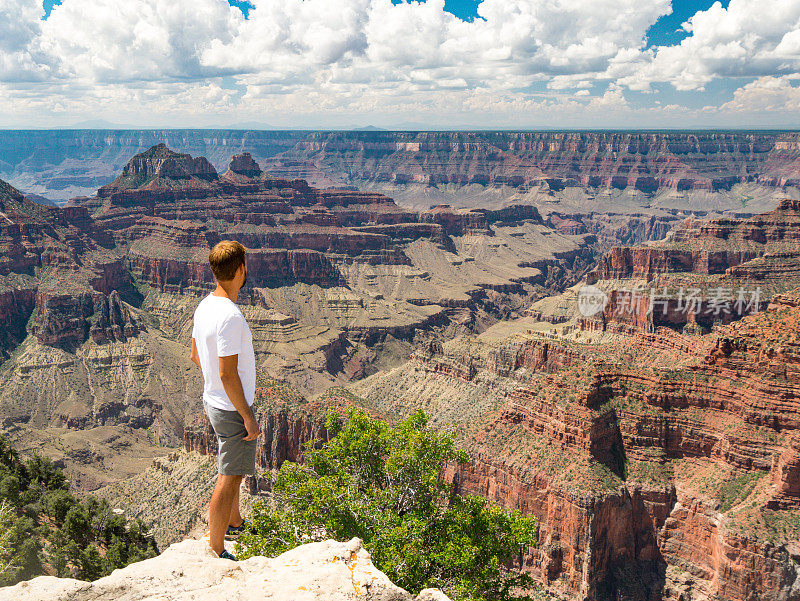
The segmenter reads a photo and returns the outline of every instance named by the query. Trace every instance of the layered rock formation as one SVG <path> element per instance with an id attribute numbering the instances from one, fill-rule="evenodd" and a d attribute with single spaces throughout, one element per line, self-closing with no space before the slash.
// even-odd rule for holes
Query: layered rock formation
<path id="1" fill-rule="evenodd" d="M 455 482 L 462 493 L 481 494 L 503 506 L 535 514 L 540 520 L 539 545 L 520 556 L 514 567 L 529 570 L 555 593 L 577 599 L 631 599 L 700 600 L 797 599 L 800 583 L 797 521 L 800 516 L 800 489 L 797 484 L 800 381 L 795 373 L 800 340 L 793 332 L 800 316 L 800 290 L 774 298 L 768 309 L 701 337 L 687 336 L 665 329 L 588 345 L 570 341 L 572 329 L 524 320 L 498 324 L 476 338 L 458 338 L 444 344 L 433 341 L 420 348 L 407 365 L 362 381 L 354 387 L 362 397 L 337 393 L 312 403 L 261 398 L 258 412 L 268 443 L 259 448 L 263 475 L 250 483 L 251 490 L 270 488 L 270 472 L 286 461 L 302 461 L 303 446 L 327 440 L 322 419 L 328 407 L 357 404 L 391 419 L 423 406 L 431 415 L 433 424 L 458 424 L 459 441 L 472 455 L 468 465 L 447 467 L 443 476 Z M 214 452 L 208 433 L 200 427 L 184 439 L 188 448 Z"/>
<path id="2" fill-rule="evenodd" d="M 192 155 L 205 156 L 221 173 L 233 152 L 249 151 L 256 160 L 269 159 L 269 171 L 286 179 L 301 178 L 324 187 L 362 182 L 435 185 L 537 187 L 557 193 L 566 186 L 631 190 L 649 194 L 666 188 L 681 192 L 689 190 L 717 192 L 743 181 L 770 187 L 797 186 L 800 176 L 797 134 L 764 132 L 662 133 L 587 132 L 346 132 L 191 130 L 131 131 L 8 131 L 0 132 L 0 174 L 28 191 L 63 200 L 90 192 L 111 181 L 131 156 L 161 142 Z"/>
<path id="3" fill-rule="evenodd" d="M 554 273 L 583 272 L 594 253 L 583 238 L 554 232 L 533 206 L 513 206 L 500 210 L 466 210 L 443 206 L 420 212 L 405 210 L 384 195 L 343 189 L 316 190 L 302 180 L 283 180 L 266 175 L 248 153 L 235 156 L 221 177 L 207 163 L 159 145 L 133 158 L 116 180 L 101 189 L 96 197 L 72 199 L 69 209 L 88 208 L 93 224 L 112 235 L 137 283 L 153 289 L 142 308 L 177 326 L 176 335 L 183 331 L 188 316 L 163 311 L 166 303 L 189 307 L 181 299 L 196 298 L 210 289 L 214 281 L 207 263 L 207 250 L 222 238 L 237 239 L 249 248 L 248 271 L 252 285 L 243 294 L 243 303 L 254 307 L 249 316 L 259 322 L 272 310 L 297 322 L 294 348 L 309 347 L 304 353 L 290 352 L 289 365 L 269 365 L 303 388 L 313 389 L 325 380 L 318 373 L 344 374 L 349 377 L 362 372 L 370 351 L 357 344 L 380 342 L 387 334 L 396 339 L 409 339 L 417 328 L 439 327 L 451 321 L 445 307 L 464 306 L 479 312 L 499 311 L 497 299 L 510 295 L 521 309 L 522 299 L 537 292 L 536 285 L 559 286 Z M 266 327 L 260 345 L 265 357 L 287 338 Z"/>
<path id="4" fill-rule="evenodd" d="M 688 326 L 708 331 L 714 323 L 728 323 L 766 306 L 772 296 L 795 288 L 800 282 L 800 201 L 785 198 L 774 211 L 747 218 L 686 219 L 682 225 L 668 233 L 664 240 L 646 245 L 611 248 L 587 279 L 606 293 L 608 300 L 602 312 L 581 319 L 582 326 L 589 329 L 618 331 L 649 330 L 662 325 L 678 329 Z"/>
<path id="5" fill-rule="evenodd" d="M 312 134 L 272 160 L 271 165 L 289 174 L 298 165 L 310 164 L 328 173 L 343 173 L 352 180 L 434 184 L 531 186 L 536 184 L 556 191 L 571 186 L 630 188 L 650 193 L 664 187 L 679 190 L 699 189 L 713 191 L 730 188 L 734 183 L 756 181 L 771 186 L 797 186 L 800 182 L 797 166 L 800 143 L 796 134 L 709 133 L 705 134 L 678 133 L 530 132 L 320 132 Z"/>
<path id="6" fill-rule="evenodd" d="M 62 209 L 37 205 L 3 182 L 0 182 L 0 208 L 5 222 L 0 227 L 0 246 L 3 250 L 0 271 L 4 323 L 10 325 L 3 338 L 9 343 L 5 351 L 24 338 L 25 323 L 34 315 L 33 331 L 41 343 L 52 344 L 69 341 L 80 344 L 88 338 L 90 330 L 103 337 L 115 330 L 121 335 L 139 332 L 139 325 L 120 304 L 120 294 L 132 293 L 132 282 L 109 233 L 96 227 L 83 207 Z M 91 319 L 97 313 L 99 321 Z"/>
<path id="7" fill-rule="evenodd" d="M 127 163 L 120 177 L 110 184 L 102 187 L 98 191 L 98 196 L 102 197 L 111 195 L 116 191 L 129 188 L 156 189 L 170 185 L 177 180 L 184 180 L 183 185 L 198 185 L 198 180 L 210 181 L 218 178 L 218 174 L 212 165 L 203 157 L 194 158 L 187 154 L 179 154 L 169 150 L 165 144 L 161 143 L 142 153 L 138 154 Z"/>
<path id="8" fill-rule="evenodd" d="M 370 556 L 357 537 L 345 542 L 330 540 L 302 545 L 273 558 L 255 557 L 239 562 L 216 558 L 205 540 L 188 540 L 172 545 L 158 557 L 132 564 L 92 583 L 75 580 L 43 576 L 0 590 L 0 599 L 11 601 L 84 601 L 104 599 L 154 601 L 168 598 L 176 601 L 269 598 L 309 601 L 348 601 L 358 599 L 373 601 L 449 601 L 439 589 L 424 589 L 416 596 L 396 586 L 372 564 Z"/>
<path id="9" fill-rule="evenodd" d="M 65 437 L 122 427 L 206 454 L 215 452 L 215 439 L 201 413 L 199 375 L 186 356 L 192 311 L 213 284 L 206 253 L 217 240 L 233 237 L 249 247 L 249 282 L 239 300 L 253 331 L 260 372 L 257 414 L 265 434 L 257 458 L 263 473 L 247 482 L 253 493 L 270 489 L 271 473 L 285 461 L 302 461 L 304 446 L 327 440 L 324 411 L 357 403 L 390 420 L 422 406 L 436 425 L 454 424 L 473 462 L 444 472 L 461 489 L 538 516 L 541 525 L 539 546 L 522 553 L 515 567 L 531 571 L 561 596 L 585 599 L 795 599 L 798 589 L 799 429 L 796 329 L 800 296 L 786 291 L 796 283 L 798 202 L 786 200 L 772 213 L 704 221 L 666 212 L 540 211 L 528 204 L 472 211 L 443 203 L 420 210 L 405 209 L 383 194 L 311 187 L 306 181 L 270 176 L 246 153 L 235 156 L 226 170 L 159 145 L 135 157 L 117 178 L 93 197 L 76 198 L 61 210 L 34 205 L 8 186 L 0 189 L 4 222 L 0 226 L 0 315 L 9 325 L 0 335 L 0 348 L 9 359 L 0 373 L 0 415 L 19 441 L 37 433 Z M 340 171 L 356 167 L 382 174 L 417 169 L 408 153 L 444 182 L 470 182 L 470 173 L 493 166 L 487 183 L 558 188 L 571 183 L 575 169 L 598 174 L 587 186 L 623 186 L 646 189 L 646 176 L 662 187 L 723 188 L 772 164 L 785 178 L 761 183 L 780 187 L 791 180 L 772 152 L 795 153 L 792 135 L 633 136 L 625 134 L 501 134 L 491 142 L 509 144 L 500 161 L 482 141 L 463 134 L 456 147 L 432 134 L 390 134 L 411 145 L 389 152 L 378 139 L 369 149 L 332 133 L 314 148 L 299 148 L 321 173 L 327 163 L 310 154 L 339 152 Z M 771 308 L 743 319 L 699 305 L 700 318 L 687 319 L 669 302 L 659 317 L 626 299 L 623 288 L 640 284 L 685 288 L 699 281 L 702 289 L 760 287 Z M 609 296 L 604 311 L 575 321 L 580 283 L 600 252 L 615 244 L 640 244 L 660 239 L 682 223 L 665 241 L 609 251 L 591 281 Z M 101 451 L 90 436 L 82 468 L 69 476 L 88 489 L 101 485 L 104 475 L 88 468 Z M 306 392 L 371 376 L 312 402 L 263 376 L 274 375 Z M 517 172 L 503 172 L 514 152 Z M 454 153 L 472 157 L 469 169 Z"/>
<path id="10" fill-rule="evenodd" d="M 302 180 L 278 179 L 263 172 L 249 153 L 234 156 L 223 176 L 205 159 L 171 151 L 163 143 L 133 157 L 114 181 L 101 188 L 96 196 L 77 198 L 61 209 L 34 204 L 5 183 L 0 190 L 3 222 L 0 226 L 0 315 L 5 326 L 0 333 L 0 358 L 12 358 L 0 375 L 0 416 L 19 441 L 33 428 L 92 429 L 119 426 L 147 430 L 161 445 L 181 441 L 185 425 L 199 406 L 199 375 L 185 356 L 193 309 L 215 283 L 206 261 L 210 247 L 223 238 L 239 240 L 247 246 L 249 282 L 239 301 L 252 327 L 260 371 L 293 383 L 308 392 L 375 373 L 377 366 L 406 359 L 419 332 L 479 329 L 501 317 L 518 313 L 546 286 L 560 286 L 556 273 L 578 278 L 596 252 L 582 236 L 557 233 L 532 206 L 511 206 L 498 210 L 466 210 L 443 206 L 421 212 L 404 209 L 384 195 L 347 189 L 315 189 Z M 106 473 L 91 473 L 79 465 L 71 476 L 88 489 L 103 485 Z"/>

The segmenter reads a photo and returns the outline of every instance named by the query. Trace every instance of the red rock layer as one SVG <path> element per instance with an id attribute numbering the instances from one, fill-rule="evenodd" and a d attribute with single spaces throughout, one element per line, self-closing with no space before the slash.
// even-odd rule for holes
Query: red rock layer
<path id="1" fill-rule="evenodd" d="M 795 508 L 800 507 L 800 436 L 794 435 L 787 446 L 781 454 L 775 457 L 771 471 L 772 481 L 775 488 L 774 496 L 767 504 L 768 508 L 777 509 Z"/>
<path id="2" fill-rule="evenodd" d="M 614 279 L 637 278 L 652 280 L 659 274 L 682 272 L 705 274 L 723 274 L 732 267 L 740 266 L 766 253 L 791 252 L 794 258 L 800 251 L 800 201 L 785 198 L 774 211 L 745 219 L 722 218 L 705 221 L 687 219 L 682 227 L 676 229 L 671 237 L 663 242 L 645 247 L 614 247 L 599 264 L 596 273 L 597 279 Z"/>
<path id="3" fill-rule="evenodd" d="M 599 283 L 607 292 L 608 301 L 601 313 L 579 320 L 582 329 L 607 330 L 624 333 L 653 330 L 660 326 L 710 330 L 715 323 L 729 323 L 749 313 L 762 309 L 772 295 L 795 288 L 800 282 L 800 201 L 785 198 L 774 211 L 746 219 L 723 218 L 706 221 L 688 219 L 664 240 L 647 246 L 611 248 L 588 278 L 590 283 Z"/>
<path id="4" fill-rule="evenodd" d="M 699 500 L 684 495 L 679 492 L 677 501 L 659 535 L 659 546 L 663 559 L 669 564 L 689 573 L 692 577 L 682 586 L 672 585 L 665 590 L 664 599 L 677 601 L 687 598 L 711 598 L 731 600 L 766 599 L 784 599 L 788 601 L 797 599 L 798 576 L 796 566 L 786 549 L 769 543 L 759 543 L 732 532 L 722 524 L 718 513 Z"/>
<path id="5" fill-rule="evenodd" d="M 0 356 L 24 339 L 28 329 L 44 344 L 81 343 L 91 335 L 99 340 L 128 335 L 137 331 L 139 326 L 122 305 L 118 292 L 127 293 L 133 289 L 133 284 L 121 254 L 115 250 L 112 235 L 96 226 L 84 207 L 55 208 L 38 205 L 28 200 L 4 182 L 0 182 L 0 210 L 6 218 L 0 228 L 0 277 L 4 277 L 2 297 L 9 305 L 4 306 L 4 317 L 8 319 L 4 334 L 0 336 Z M 28 328 L 27 322 L 32 314 L 33 320 Z"/>

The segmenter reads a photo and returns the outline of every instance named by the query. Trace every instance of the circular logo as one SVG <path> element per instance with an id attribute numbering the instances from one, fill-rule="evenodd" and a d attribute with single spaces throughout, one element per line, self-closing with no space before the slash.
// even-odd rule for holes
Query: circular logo
<path id="1" fill-rule="evenodd" d="M 602 311 L 605 307 L 608 300 L 607 296 L 603 291 L 596 287 L 591 285 L 586 285 L 581 287 L 578 293 L 578 309 L 581 315 L 585 317 L 590 317 Z"/>

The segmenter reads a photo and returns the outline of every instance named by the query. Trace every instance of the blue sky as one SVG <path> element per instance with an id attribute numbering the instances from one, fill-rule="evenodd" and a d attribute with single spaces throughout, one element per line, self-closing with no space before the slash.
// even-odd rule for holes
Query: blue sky
<path id="1" fill-rule="evenodd" d="M 280 127 L 355 127 L 372 124 L 384 127 L 454 128 L 623 127 L 759 127 L 796 128 L 800 126 L 800 0 L 774 1 L 766 12 L 763 0 L 688 1 L 650 0 L 256 0 L 24 0 L 0 2 L 0 126 L 60 126 L 91 120 L 146 126 L 220 126 L 248 121 Z"/>

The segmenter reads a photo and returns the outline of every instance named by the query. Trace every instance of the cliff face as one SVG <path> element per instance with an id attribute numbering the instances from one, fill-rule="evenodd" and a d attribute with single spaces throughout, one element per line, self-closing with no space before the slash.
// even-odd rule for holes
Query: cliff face
<path id="1" fill-rule="evenodd" d="M 0 228 L 0 247 L 3 251 L 0 263 L 0 310 L 8 325 L 0 339 L 1 352 L 5 354 L 25 338 L 27 327 L 44 344 L 81 343 L 88 339 L 92 328 L 96 336 L 107 336 L 114 327 L 132 334 L 138 331 L 138 326 L 121 304 L 120 295 L 132 292 L 132 282 L 123 264 L 122 256 L 115 248 L 110 233 L 96 227 L 85 208 L 79 207 L 64 209 L 39 205 L 28 200 L 4 182 L 0 182 L 0 207 L 6 222 Z"/>
<path id="2" fill-rule="evenodd" d="M 707 220 L 688 219 L 664 241 L 644 247 L 616 247 L 598 264 L 597 277 L 603 279 L 643 278 L 649 281 L 661 274 L 675 273 L 724 274 L 733 268 L 740 267 L 736 273 L 744 274 L 748 266 L 742 265 L 766 254 L 788 256 L 800 252 L 800 201 L 785 198 L 774 211 L 745 219 L 723 218 Z"/>
<path id="3" fill-rule="evenodd" d="M 602 312 L 581 320 L 582 328 L 598 330 L 625 331 L 649 330 L 662 325 L 677 329 L 687 326 L 707 331 L 716 323 L 730 323 L 745 314 L 763 308 L 772 296 L 795 288 L 800 282 L 800 201 L 784 198 L 774 211 L 747 218 L 687 219 L 663 240 L 642 246 L 613 247 L 602 257 L 588 280 L 605 291 L 608 301 Z"/>
<path id="4" fill-rule="evenodd" d="M 726 189 L 738 182 L 753 182 L 769 187 L 796 186 L 800 180 L 800 153 L 797 134 L 727 132 L 709 133 L 499 132 L 339 132 L 199 130 L 125 131 L 55 131 L 0 132 L 5 174 L 34 182 L 32 192 L 60 200 L 91 192 L 113 180 L 131 156 L 161 142 L 192 155 L 205 156 L 221 173 L 233 153 L 246 151 L 256 160 L 268 160 L 268 170 L 279 177 L 307 179 L 321 186 L 340 185 L 355 181 L 435 184 L 532 186 L 554 191 L 573 186 L 636 190 L 649 193 L 659 189 L 716 191 Z M 232 172 L 250 171 L 243 160 Z M 210 174 L 204 165 L 199 174 Z"/>
<path id="5" fill-rule="evenodd" d="M 755 181 L 770 186 L 797 185 L 800 179 L 796 161 L 800 148 L 796 134 L 756 134 L 732 133 L 687 134 L 571 132 L 567 133 L 461 132 L 375 132 L 320 133 L 312 134 L 272 160 L 274 167 L 290 174 L 297 165 L 312 164 L 329 173 L 342 173 L 355 180 L 467 185 L 471 184 L 523 186 L 540 185 L 556 191 L 568 186 L 602 187 L 653 192 L 661 188 L 716 191 L 729 188 L 735 183 Z"/>
<path id="6" fill-rule="evenodd" d="M 775 298 L 767 310 L 701 336 L 685 336 L 664 328 L 578 349 L 555 336 L 550 339 L 528 332 L 529 340 L 493 343 L 483 350 L 475 344 L 429 342 L 418 350 L 406 368 L 374 377 L 358 386 L 370 399 L 369 406 L 392 416 L 425 405 L 435 421 L 458 423 L 472 460 L 464 466 L 449 465 L 442 474 L 463 493 L 480 494 L 507 508 L 537 515 L 540 527 L 539 544 L 514 561 L 516 568 L 528 570 L 553 590 L 581 599 L 748 600 L 753 599 L 792 600 L 800 589 L 796 520 L 800 512 L 798 433 L 800 426 L 800 339 L 792 333 L 800 316 L 800 290 Z M 260 414 L 266 444 L 260 445 L 259 464 L 269 472 L 286 460 L 302 460 L 302 448 L 308 441 L 328 439 L 321 422 L 326 404 L 266 405 Z M 214 451 L 211 438 L 187 437 L 187 448 Z M 269 488 L 269 473 L 250 486 Z"/>

